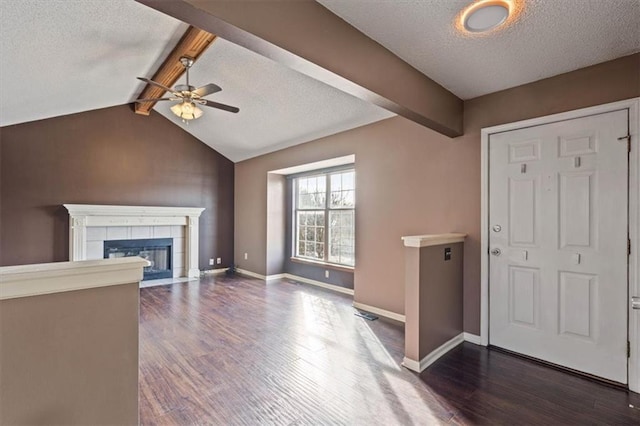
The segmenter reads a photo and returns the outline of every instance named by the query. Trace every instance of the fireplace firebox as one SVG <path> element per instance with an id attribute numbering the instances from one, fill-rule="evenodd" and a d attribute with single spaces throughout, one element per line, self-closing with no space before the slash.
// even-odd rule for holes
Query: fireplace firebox
<path id="1" fill-rule="evenodd" d="M 138 256 L 150 262 L 150 266 L 144 268 L 143 280 L 147 280 L 173 277 L 172 262 L 172 254 L 173 238 L 157 238 L 155 239 L 112 240 L 108 240 L 104 241 L 104 259 L 112 258 Z"/>

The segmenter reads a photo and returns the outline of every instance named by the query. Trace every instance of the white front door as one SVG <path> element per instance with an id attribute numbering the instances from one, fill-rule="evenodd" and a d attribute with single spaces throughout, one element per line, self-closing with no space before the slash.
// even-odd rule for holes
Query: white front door
<path id="1" fill-rule="evenodd" d="M 489 144 L 489 288 L 490 344 L 553 363 L 621 383 L 627 383 L 627 261 L 628 159 L 627 140 L 617 140 L 628 133 L 628 110 L 622 110 L 490 135 Z"/>

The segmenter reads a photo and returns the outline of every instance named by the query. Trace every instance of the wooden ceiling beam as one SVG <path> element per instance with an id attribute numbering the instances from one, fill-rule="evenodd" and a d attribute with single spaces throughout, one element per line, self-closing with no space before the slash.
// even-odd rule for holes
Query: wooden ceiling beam
<path id="1" fill-rule="evenodd" d="M 196 61 L 201 54 L 207 49 L 216 38 L 216 36 L 210 33 L 195 27 L 190 26 L 175 47 L 167 57 L 156 72 L 151 79 L 152 80 L 165 86 L 172 88 L 180 77 L 184 74 L 185 70 L 184 66 L 180 63 L 180 57 L 188 57 Z M 137 99 L 160 98 L 167 92 L 162 89 L 154 85 L 147 84 Z M 143 115 L 149 115 L 156 102 L 146 102 L 142 103 L 135 103 L 135 113 Z"/>

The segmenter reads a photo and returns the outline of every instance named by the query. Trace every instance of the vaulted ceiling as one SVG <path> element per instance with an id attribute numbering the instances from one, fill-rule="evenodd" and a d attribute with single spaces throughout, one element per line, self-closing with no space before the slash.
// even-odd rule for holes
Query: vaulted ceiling
<path id="1" fill-rule="evenodd" d="M 470 37 L 454 29 L 455 16 L 472 0 L 317 0 L 332 12 L 462 99 L 468 99 L 640 51 L 640 2 L 634 0 L 510 0 L 522 5 L 521 12 L 512 25 L 491 35 Z M 145 86 L 134 77 L 151 77 L 187 28 L 187 24 L 133 0 L 1 0 L 0 8 L 0 127 L 132 102 Z M 168 103 L 158 103 L 154 109 L 233 161 L 238 161 L 390 117 L 393 113 L 348 94 L 222 38 L 218 37 L 191 69 L 191 83 L 197 86 L 212 82 L 222 87 L 222 91 L 207 97 L 215 101 L 238 106 L 241 113 L 235 114 L 207 108 L 203 117 L 186 125 L 170 112 Z"/>

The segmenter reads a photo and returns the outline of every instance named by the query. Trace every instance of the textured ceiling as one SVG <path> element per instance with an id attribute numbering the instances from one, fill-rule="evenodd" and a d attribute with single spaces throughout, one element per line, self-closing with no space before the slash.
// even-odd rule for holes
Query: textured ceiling
<path id="1" fill-rule="evenodd" d="M 31 121 L 127 103 L 139 88 L 134 76 L 150 74 L 158 65 L 158 59 L 165 57 L 188 26 L 175 19 L 130 0 L 0 0 L 0 126 Z"/>
<path id="2" fill-rule="evenodd" d="M 414 67 L 463 99 L 468 99 L 552 76 L 634 53 L 640 51 L 640 0 L 513 0 L 522 5 L 522 12 L 510 25 L 489 34 L 473 36 L 462 34 L 454 28 L 455 16 L 473 0 L 317 0 L 323 5 L 361 31 L 387 48 Z"/>
<path id="3" fill-rule="evenodd" d="M 169 110 L 171 103 L 162 101 L 153 108 L 233 161 L 238 161 L 333 134 L 393 116 L 394 114 L 338 90 L 218 37 L 198 60 L 190 71 L 190 83 L 198 87 L 211 82 L 223 87 L 222 92 L 207 96 L 207 99 L 239 107 L 241 112 L 235 114 L 202 106 L 204 113 L 202 117 L 185 124 Z M 183 77 L 178 83 L 184 83 Z"/>
<path id="4" fill-rule="evenodd" d="M 186 24 L 131 0 L 0 0 L 0 126 L 20 123 L 128 103 L 135 99 L 145 85 L 134 78 L 142 75 L 150 78 L 187 28 Z M 191 81 L 198 86 L 213 82 L 223 87 L 223 92 L 207 97 L 213 100 L 238 106 L 241 110 L 237 115 L 205 107 L 204 116 L 186 125 L 169 111 L 170 103 L 159 103 L 154 109 L 234 162 L 387 118 L 393 114 L 289 69 L 243 48 L 218 38 L 191 69 Z"/>
<path id="5" fill-rule="evenodd" d="M 640 2 L 636 0 L 528 0 L 515 25 L 486 36 L 469 37 L 455 32 L 453 18 L 471 0 L 319 0 L 323 4 L 424 73 L 465 99 L 532 81 L 640 51 Z M 0 126 L 25 122 L 128 103 L 144 88 L 135 76 L 151 76 L 186 29 L 185 24 L 131 0 L 0 0 Z M 170 105 L 160 103 L 156 110 L 234 162 L 393 116 L 387 112 L 219 38 L 195 64 L 191 74 L 192 82 L 197 85 L 213 82 L 222 86 L 224 90 L 207 98 L 237 106 L 242 110 L 237 114 L 206 108 L 204 116 L 186 125 L 167 111 Z"/>

